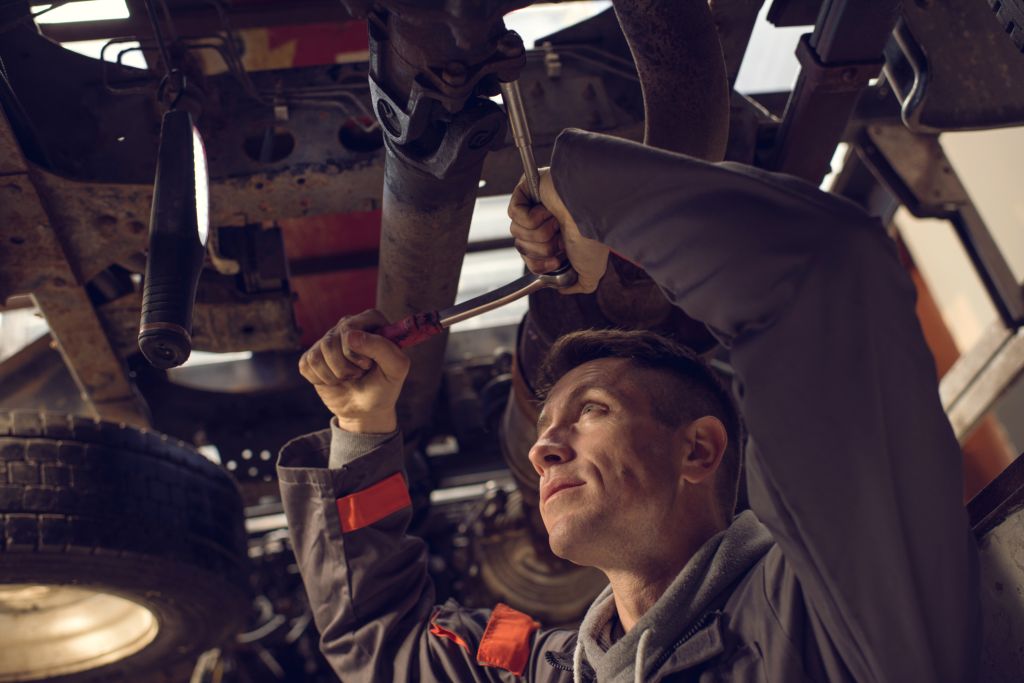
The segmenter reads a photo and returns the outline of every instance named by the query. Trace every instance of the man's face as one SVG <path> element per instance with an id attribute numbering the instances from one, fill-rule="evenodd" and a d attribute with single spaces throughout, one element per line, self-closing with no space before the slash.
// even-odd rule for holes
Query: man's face
<path id="1" fill-rule="evenodd" d="M 579 564 L 603 566 L 607 552 L 624 553 L 665 533 L 681 507 L 677 503 L 683 489 L 682 464 L 686 447 L 685 424 L 676 429 L 662 424 L 652 415 L 651 392 L 646 388 L 665 380 L 658 371 L 637 367 L 626 359 L 607 358 L 585 363 L 563 376 L 551 391 L 538 422 L 538 438 L 528 456 L 540 476 L 541 494 L 540 511 L 555 554 Z"/>

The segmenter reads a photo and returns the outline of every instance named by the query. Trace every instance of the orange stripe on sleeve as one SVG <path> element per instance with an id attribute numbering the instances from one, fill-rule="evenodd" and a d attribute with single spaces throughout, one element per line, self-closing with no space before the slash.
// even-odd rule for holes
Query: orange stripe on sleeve
<path id="1" fill-rule="evenodd" d="M 405 480 L 401 473 L 397 473 L 367 488 L 337 500 L 337 507 L 343 533 L 357 530 L 377 522 L 393 513 L 410 506 L 411 502 Z"/>
<path id="2" fill-rule="evenodd" d="M 541 625 L 527 615 L 499 602 L 494 609 L 485 629 L 477 654 L 477 663 L 485 666 L 502 668 L 518 676 L 522 676 L 529 658 L 532 635 Z"/>
<path id="3" fill-rule="evenodd" d="M 430 624 L 430 633 L 433 635 L 450 640 L 468 652 L 470 651 L 468 643 L 461 637 L 452 631 L 437 624 L 435 620 L 437 615 L 435 615 Z"/>

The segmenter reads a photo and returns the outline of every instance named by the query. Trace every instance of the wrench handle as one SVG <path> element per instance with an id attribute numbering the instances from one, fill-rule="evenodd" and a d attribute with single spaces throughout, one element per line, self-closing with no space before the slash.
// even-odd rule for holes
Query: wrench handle
<path id="1" fill-rule="evenodd" d="M 424 313 L 419 313 L 402 319 L 373 331 L 371 333 L 385 337 L 401 348 L 406 348 L 417 345 L 438 334 L 444 330 L 437 311 L 432 311 Z"/>
<path id="2" fill-rule="evenodd" d="M 532 149 L 532 139 L 518 81 L 511 81 L 500 84 L 502 98 L 506 108 L 514 140 L 522 162 L 527 183 L 527 188 L 532 202 L 536 204 L 540 202 L 539 181 L 539 173 Z"/>

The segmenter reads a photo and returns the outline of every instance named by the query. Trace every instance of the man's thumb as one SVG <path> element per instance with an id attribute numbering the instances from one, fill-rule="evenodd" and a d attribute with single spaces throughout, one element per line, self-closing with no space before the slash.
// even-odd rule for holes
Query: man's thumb
<path id="1" fill-rule="evenodd" d="M 351 330 L 348 335 L 348 344 L 352 350 L 373 360 L 379 367 L 387 379 L 394 381 L 399 381 L 403 380 L 408 371 L 410 362 L 408 356 L 396 345 L 385 337 L 359 330 Z"/>

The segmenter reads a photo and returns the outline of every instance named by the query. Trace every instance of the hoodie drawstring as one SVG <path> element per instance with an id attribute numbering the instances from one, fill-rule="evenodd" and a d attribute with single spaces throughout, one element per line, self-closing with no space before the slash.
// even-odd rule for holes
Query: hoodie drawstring
<path id="1" fill-rule="evenodd" d="M 582 683 L 582 666 L 583 650 L 582 639 L 578 639 L 574 650 L 573 659 L 573 679 L 574 683 Z"/>
<path id="2" fill-rule="evenodd" d="M 643 683 L 643 673 L 649 641 L 652 634 L 652 630 L 648 629 L 641 634 L 637 647 L 635 662 L 635 674 L 634 679 L 635 683 Z"/>

